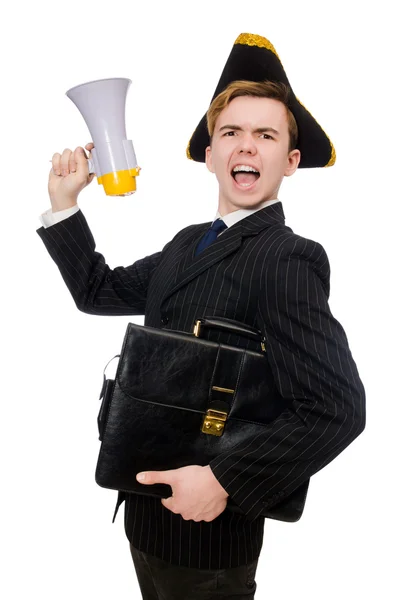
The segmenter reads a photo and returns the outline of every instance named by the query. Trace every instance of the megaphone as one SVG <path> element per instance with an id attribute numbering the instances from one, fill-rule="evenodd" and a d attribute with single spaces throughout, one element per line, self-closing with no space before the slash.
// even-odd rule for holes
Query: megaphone
<path id="1" fill-rule="evenodd" d="M 138 167 L 132 141 L 126 139 L 125 112 L 126 96 L 132 80 L 124 78 L 110 78 L 87 82 L 69 89 L 66 94 L 76 106 L 82 115 L 89 129 L 94 147 L 91 151 L 93 161 L 89 160 L 89 172 L 97 175 L 98 184 L 103 185 L 105 193 L 110 196 L 127 196 L 133 194 L 136 190 L 136 182 L 135 178 L 139 175 L 140 167 Z"/>

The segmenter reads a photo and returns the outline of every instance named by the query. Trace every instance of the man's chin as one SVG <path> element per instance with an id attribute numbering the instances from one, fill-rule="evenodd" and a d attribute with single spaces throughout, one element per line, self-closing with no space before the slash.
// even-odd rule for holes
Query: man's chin
<path id="1" fill-rule="evenodd" d="M 231 201 L 237 206 L 241 208 L 252 209 L 257 207 L 264 202 L 268 201 L 274 198 L 272 194 L 266 195 L 262 193 L 254 193 L 256 194 L 249 195 L 239 194 L 235 194 L 231 197 Z"/>
<path id="2" fill-rule="evenodd" d="M 224 215 L 230 212 L 234 212 L 241 209 L 249 210 L 259 208 L 261 204 L 265 202 L 276 198 L 268 197 L 247 197 L 249 196 L 243 197 L 234 195 L 227 198 L 220 200 L 219 205 L 220 209 L 219 212 Z"/>

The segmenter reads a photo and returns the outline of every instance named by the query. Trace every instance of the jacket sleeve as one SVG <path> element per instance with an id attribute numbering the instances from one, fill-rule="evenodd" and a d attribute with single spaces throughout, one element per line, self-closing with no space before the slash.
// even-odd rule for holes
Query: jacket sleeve
<path id="1" fill-rule="evenodd" d="M 254 519 L 264 510 L 274 506 L 335 458 L 362 432 L 365 426 L 365 391 L 350 351 L 346 335 L 340 323 L 334 318 L 328 305 L 330 268 L 327 256 L 322 246 L 314 241 L 297 236 L 262 266 L 258 307 L 258 325 L 266 339 L 267 355 L 278 391 L 289 401 L 289 406 L 271 423 L 263 427 L 261 434 L 236 446 L 234 450 L 211 461 L 210 467 L 220 483 L 248 517 Z"/>
<path id="2" fill-rule="evenodd" d="M 120 266 L 112 269 L 106 264 L 104 256 L 95 250 L 95 241 L 83 214 L 81 210 L 66 219 L 47 228 L 42 227 L 36 230 L 56 264 L 73 298 L 78 309 L 86 313 L 96 315 L 143 315 L 145 310 L 147 290 L 152 275 L 159 263 L 162 252 L 158 252 L 137 261 L 132 265 L 125 267 Z M 167 249 L 168 243 L 163 250 Z"/>

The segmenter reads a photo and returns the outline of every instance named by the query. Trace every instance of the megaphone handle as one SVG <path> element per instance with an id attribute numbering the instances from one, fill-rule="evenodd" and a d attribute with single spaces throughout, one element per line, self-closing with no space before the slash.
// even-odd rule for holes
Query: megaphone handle
<path id="1" fill-rule="evenodd" d="M 92 159 L 88 159 L 88 165 L 90 175 L 91 173 L 95 173 L 94 163 Z"/>

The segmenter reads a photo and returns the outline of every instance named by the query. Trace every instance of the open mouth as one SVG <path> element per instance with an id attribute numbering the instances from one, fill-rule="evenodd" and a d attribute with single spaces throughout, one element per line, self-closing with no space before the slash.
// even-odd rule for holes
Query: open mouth
<path id="1" fill-rule="evenodd" d="M 260 174 L 255 168 L 247 166 L 237 166 L 231 171 L 231 175 L 233 178 L 238 188 L 243 190 L 247 190 L 252 188 L 260 177 Z"/>

